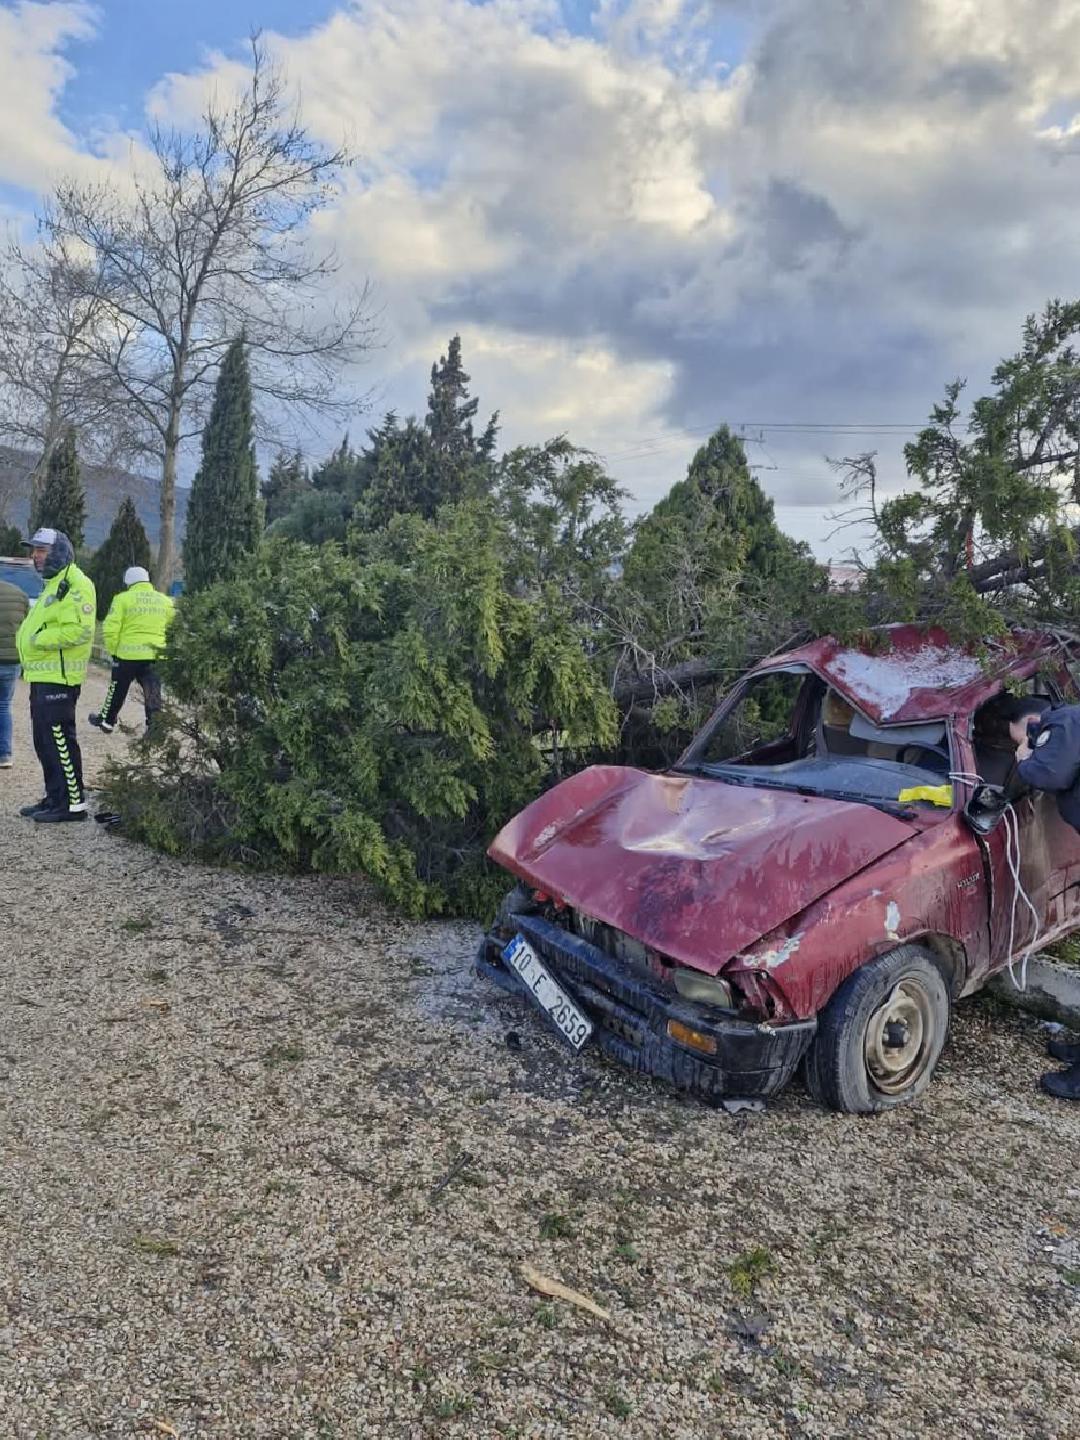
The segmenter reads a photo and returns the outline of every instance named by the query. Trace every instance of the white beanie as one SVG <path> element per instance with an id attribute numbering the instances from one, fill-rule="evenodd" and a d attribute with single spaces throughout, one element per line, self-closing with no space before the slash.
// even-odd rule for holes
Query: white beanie
<path id="1" fill-rule="evenodd" d="M 129 586 L 141 582 L 149 582 L 150 578 L 148 571 L 144 567 L 138 566 L 132 566 L 126 570 L 123 577 L 124 585 Z"/>

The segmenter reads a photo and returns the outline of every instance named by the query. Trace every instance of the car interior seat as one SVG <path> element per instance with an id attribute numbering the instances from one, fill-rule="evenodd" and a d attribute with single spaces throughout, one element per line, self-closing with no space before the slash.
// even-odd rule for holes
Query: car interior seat
<path id="1" fill-rule="evenodd" d="M 866 741 L 852 735 L 850 729 L 851 722 L 855 714 L 854 708 L 834 690 L 830 688 L 824 697 L 818 719 L 816 753 L 821 756 L 867 756 L 868 746 Z"/>
<path id="2" fill-rule="evenodd" d="M 816 754 L 824 756 L 861 756 L 870 759 L 906 764 L 943 774 L 948 772 L 950 764 L 944 722 L 933 722 L 884 728 L 871 723 L 835 691 L 830 688 L 822 702 L 816 734 Z"/>

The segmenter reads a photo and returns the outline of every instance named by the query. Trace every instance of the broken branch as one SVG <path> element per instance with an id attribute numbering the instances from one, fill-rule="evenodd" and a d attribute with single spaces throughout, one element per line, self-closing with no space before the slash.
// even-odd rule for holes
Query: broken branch
<path id="1" fill-rule="evenodd" d="M 547 1297 L 565 1301 L 605 1321 L 611 1322 L 612 1316 L 588 1296 L 544 1275 L 527 1262 L 522 1262 L 520 1269 L 522 1277 L 530 1288 Z"/>

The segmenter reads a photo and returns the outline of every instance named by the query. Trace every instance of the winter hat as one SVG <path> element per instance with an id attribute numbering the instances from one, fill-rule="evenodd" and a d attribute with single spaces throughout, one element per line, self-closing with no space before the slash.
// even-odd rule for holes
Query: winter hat
<path id="1" fill-rule="evenodd" d="M 141 582 L 148 583 L 150 580 L 149 572 L 143 567 L 139 566 L 131 566 L 124 572 L 123 581 L 125 586 L 130 586 Z"/>
<path id="2" fill-rule="evenodd" d="M 51 579 L 74 562 L 74 550 L 70 540 L 64 533 L 51 527 L 40 527 L 24 545 L 30 548 L 41 546 L 49 546 L 42 572 L 45 579 Z"/>

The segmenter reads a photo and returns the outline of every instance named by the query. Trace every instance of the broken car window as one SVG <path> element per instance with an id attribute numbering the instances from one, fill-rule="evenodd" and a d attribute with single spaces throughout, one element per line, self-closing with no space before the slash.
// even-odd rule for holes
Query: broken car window
<path id="1" fill-rule="evenodd" d="M 694 759 L 699 763 L 773 764 L 797 758 L 799 753 L 796 731 L 800 696 L 811 681 L 805 673 L 777 672 L 754 677 L 735 706 L 715 727 Z"/>
<path id="2" fill-rule="evenodd" d="M 889 727 L 873 726 L 851 703 L 814 673 L 789 667 L 752 676 L 725 712 L 713 719 L 685 754 L 676 769 L 734 783 L 792 790 L 895 806 L 902 790 L 918 783 L 939 783 L 950 770 L 950 746 L 944 721 Z"/>

